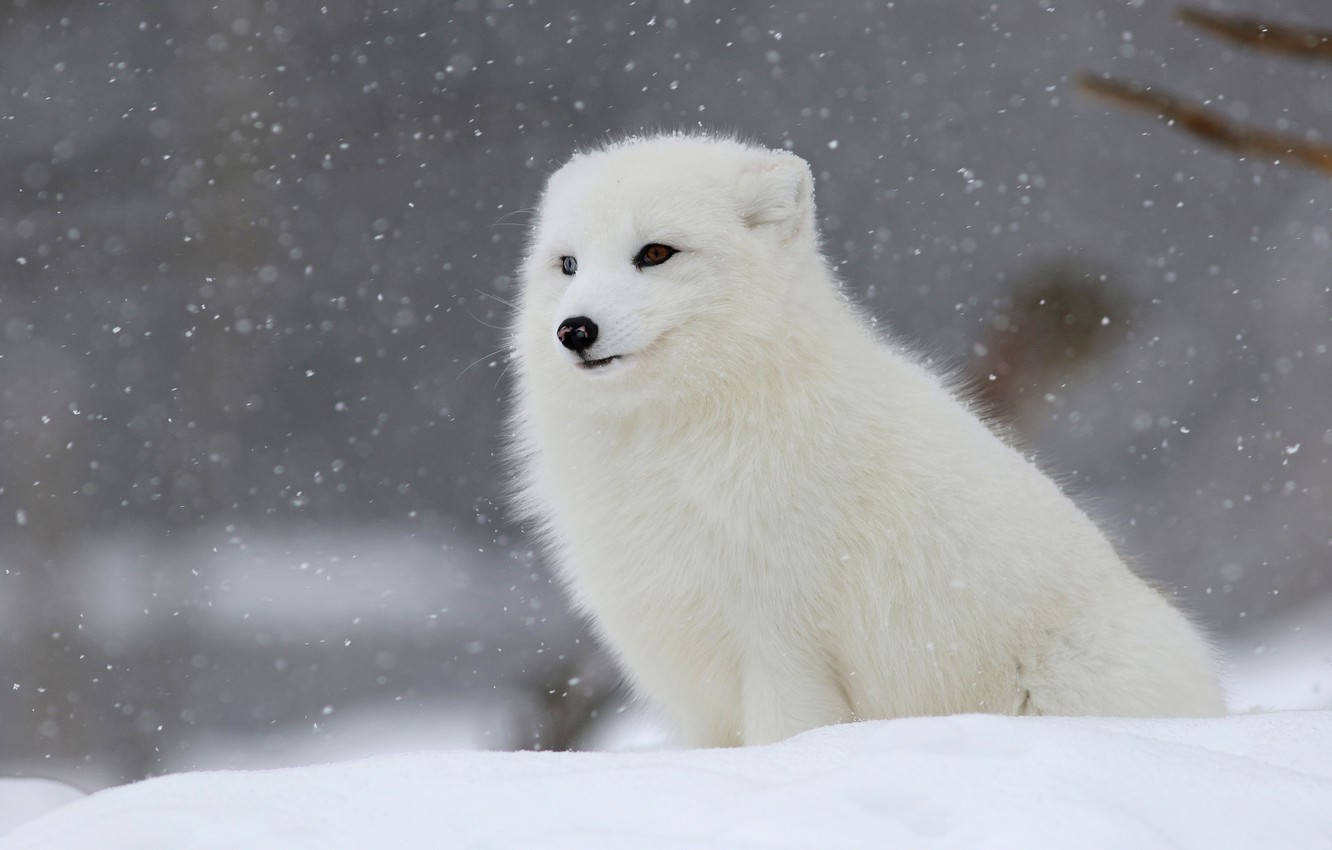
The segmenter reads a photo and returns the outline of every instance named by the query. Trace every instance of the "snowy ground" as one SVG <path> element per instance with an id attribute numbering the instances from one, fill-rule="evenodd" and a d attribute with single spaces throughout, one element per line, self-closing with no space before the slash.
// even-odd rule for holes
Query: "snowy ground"
<path id="1" fill-rule="evenodd" d="M 201 850 L 399 847 L 650 848 L 862 848 L 871 846 L 1024 848 L 1332 848 L 1332 711 L 1240 716 L 1209 721 L 970 717 L 908 719 L 820 729 L 778 745 L 743 749 L 635 753 L 437 752 L 276 771 L 179 774 L 98 793 L 29 823 L 0 840 L 2 850 Z"/>
<path id="2" fill-rule="evenodd" d="M 0 850 L 291 848 L 399 846 L 521 847 L 858 847 L 899 843 L 908 847 L 1066 847 L 1073 838 L 1080 847 L 1332 847 L 1332 601 L 1323 600 L 1231 640 L 1226 646 L 1232 711 L 1277 711 L 1204 721 L 968 717 L 911 719 L 819 730 L 780 745 L 736 751 L 670 751 L 661 729 L 641 710 L 620 715 L 583 746 L 620 753 L 506 753 L 428 750 L 484 745 L 466 713 L 414 716 L 341 713 L 326 719 L 326 732 L 295 748 L 219 739 L 195 749 L 194 764 L 258 767 L 380 756 L 312 767 L 185 773 L 101 792 L 82 800 L 73 788 L 40 780 L 0 780 Z"/>
<path id="3" fill-rule="evenodd" d="M 320 719 L 318 732 L 303 736 L 201 735 L 186 756 L 164 755 L 162 768 L 170 773 L 201 769 L 270 768 L 345 760 L 434 749 L 495 749 L 493 728 L 514 725 L 503 718 L 515 711 L 517 695 L 501 693 L 490 698 L 462 703 L 438 703 L 412 709 L 394 705 L 342 711 Z M 1252 630 L 1234 636 L 1224 644 L 1230 711 L 1240 713 L 1319 709 L 1332 709 L 1332 596 L 1291 611 Z M 580 749 L 611 751 L 659 749 L 669 746 L 669 735 L 650 711 L 640 705 L 630 705 L 594 727 L 592 737 L 577 742 Z"/>
<path id="4" fill-rule="evenodd" d="M 48 811 L 80 798 L 84 794 L 73 787 L 57 781 L 42 779 L 0 779 L 0 836 L 4 835 L 22 823 Z"/>
<path id="5" fill-rule="evenodd" d="M 1267 710 L 1332 708 L 1332 597 L 1325 597 L 1292 611 L 1230 641 L 1226 648 L 1230 709 L 1237 712 Z"/>

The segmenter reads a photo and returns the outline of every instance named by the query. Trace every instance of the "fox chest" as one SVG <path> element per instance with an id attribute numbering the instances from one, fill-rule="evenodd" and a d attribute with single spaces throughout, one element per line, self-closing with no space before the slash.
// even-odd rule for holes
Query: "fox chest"
<path id="1" fill-rule="evenodd" d="M 769 606 L 788 607 L 807 591 L 802 587 L 812 561 L 827 560 L 836 544 L 829 518 L 808 509 L 819 502 L 802 495 L 798 487 L 761 462 L 722 463 L 682 448 L 673 459 L 668 452 L 627 461 L 612 454 L 603 459 L 586 457 L 574 482 L 560 498 L 557 523 L 565 535 L 573 583 L 594 609 L 617 606 L 649 619 L 668 610 L 679 622 L 734 617 Z"/>

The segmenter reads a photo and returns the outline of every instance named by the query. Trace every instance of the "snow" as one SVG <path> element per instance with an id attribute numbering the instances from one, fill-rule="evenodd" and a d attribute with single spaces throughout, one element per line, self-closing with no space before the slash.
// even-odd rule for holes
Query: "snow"
<path id="1" fill-rule="evenodd" d="M 458 815 L 490 844 L 507 845 L 524 825 L 550 846 L 595 846 L 590 830 L 642 827 L 612 847 L 666 842 L 665 804 L 721 845 L 739 846 L 752 809 L 781 846 L 836 846 L 832 831 L 874 817 L 874 846 L 920 821 L 953 827 L 941 844 L 998 815 L 971 773 L 880 754 L 891 770 L 846 763 L 849 804 L 827 804 L 831 777 L 783 767 L 807 739 L 753 754 L 404 755 L 429 749 L 529 746 L 548 741 L 552 688 L 581 679 L 583 709 L 611 691 L 609 665 L 562 602 L 526 536 L 492 504 L 504 359 L 499 348 L 528 203 L 546 170 L 577 145 L 636 126 L 724 127 L 799 152 L 815 165 L 827 249 L 856 301 L 938 362 L 980 375 L 1046 274 L 1104 298 L 1102 348 L 1085 362 L 1056 359 L 1022 378 L 1012 413 L 1014 431 L 1088 500 L 1163 585 L 1225 641 L 1232 710 L 1332 709 L 1332 511 L 1332 300 L 1328 296 L 1330 182 L 1314 172 L 1235 155 L 1072 90 L 1076 71 L 1110 72 L 1214 103 L 1239 120 L 1300 135 L 1328 109 L 1327 68 L 1229 47 L 1174 22 L 1172 3 L 846 4 L 827 16 L 786 0 L 733 9 L 531 11 L 465 0 L 358 13 L 352 4 L 222 4 L 209 15 L 144 16 L 145 4 L 114 4 L 81 14 L 70 4 L 17 3 L 3 28 L 7 173 L 18 175 L 0 210 L 0 251 L 10 258 L 0 364 L 8 415 L 0 432 L 0 519 L 13 523 L 0 546 L 0 621 L 6 676 L 0 702 L 0 772 L 63 776 L 90 790 L 148 772 L 267 768 L 376 756 L 377 762 L 299 771 L 178 777 L 98 794 L 53 815 L 42 829 L 72 830 L 125 801 L 125 823 L 165 846 L 208 846 L 231 825 L 172 841 L 161 789 L 182 788 L 181 825 L 226 815 L 280 847 L 278 812 L 245 801 L 240 782 L 272 787 L 351 846 L 378 846 L 430 817 L 429 843 Z M 1002 804 L 1019 813 L 1031 794 L 1051 802 L 1030 821 L 1088 831 L 1108 818 L 1143 845 L 1165 844 L 1172 833 L 1131 832 L 1150 814 L 1141 801 L 1078 776 L 1049 792 L 1029 774 L 1050 768 L 1015 758 Z M 1145 783 L 1208 828 L 1250 824 L 1257 807 L 1232 806 L 1203 751 L 1151 757 Z M 1040 748 L 1077 744 L 1104 781 L 1131 786 L 1112 735 L 1065 721 L 988 721 Z M 600 750 L 662 748 L 661 727 L 608 699 L 596 722 L 557 738 Z M 0 834 L 78 796 L 74 788 L 40 780 L 0 780 Z M 1309 22 L 1326 13 L 1324 1 L 1268 0 L 1263 15 Z M 1301 844 L 1237 827 L 1209 846 Z M 814 733 L 830 750 L 901 724 Z M 1274 754 L 1260 739 L 1251 794 L 1267 795 Z M 1237 741 L 1271 720 L 1242 717 L 1217 726 Z M 455 786 L 452 763 L 491 778 L 482 790 Z M 922 740 L 966 719 L 904 722 Z M 205 806 L 205 787 L 236 803 L 235 815 Z M 1310 754 L 1332 763 L 1325 738 L 1303 732 Z M 1102 794 L 1090 814 L 1060 794 Z M 799 827 L 829 811 L 813 843 Z M 354 821 L 384 811 L 378 833 Z M 1321 594 L 1293 626 L 1286 613 Z"/>
<path id="2" fill-rule="evenodd" d="M 1324 598 L 1273 619 L 1230 643 L 1227 648 L 1227 686 L 1231 711 L 1241 711 L 1332 708 L 1332 598 Z"/>
<path id="3" fill-rule="evenodd" d="M 1322 599 L 1230 639 L 1225 646 L 1232 718 L 1201 721 L 968 717 L 912 719 L 819 730 L 778 746 L 737 751 L 670 751 L 662 725 L 642 705 L 615 712 L 578 743 L 601 753 L 498 753 L 473 751 L 496 743 L 486 730 L 522 705 L 516 694 L 498 691 L 475 705 L 340 710 L 320 719 L 319 732 L 297 737 L 203 734 L 186 753 L 164 755 L 163 769 L 245 768 L 182 774 L 100 792 L 38 821 L 34 820 L 80 795 L 70 786 L 39 780 L 0 780 L 0 836 L 27 821 L 35 821 L 0 841 L 0 849 L 38 847 L 212 848 L 243 839 L 248 847 L 355 847 L 436 843 L 443 823 L 458 846 L 591 847 L 662 846 L 835 847 L 901 841 L 910 846 L 963 846 L 980 834 L 986 846 L 1066 846 L 1071 823 L 1087 846 L 1327 847 L 1332 830 L 1332 604 Z M 289 765 L 335 761 L 347 763 L 294 768 Z M 1245 715 L 1259 709 L 1285 713 Z"/>
<path id="4" fill-rule="evenodd" d="M 341 764 L 267 771 L 178 774 L 97 793 L 20 827 L 0 841 L 1 850 L 166 850 L 410 847 L 639 848 L 862 848 L 871 846 L 1024 848 L 1065 847 L 1332 848 L 1332 711 L 1307 711 L 1199 720 L 1149 720 L 975 716 L 902 719 L 818 729 L 777 745 L 741 749 L 626 753 L 442 752 L 383 757 Z"/>
<path id="5" fill-rule="evenodd" d="M 7 833 L 22 823 L 65 804 L 82 796 L 80 791 L 68 785 L 51 780 L 27 778 L 1 778 L 0 783 L 0 835 Z"/>

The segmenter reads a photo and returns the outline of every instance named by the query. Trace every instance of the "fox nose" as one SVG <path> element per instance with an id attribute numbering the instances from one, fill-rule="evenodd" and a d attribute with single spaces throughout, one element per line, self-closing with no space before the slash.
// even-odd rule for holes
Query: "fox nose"
<path id="1" fill-rule="evenodd" d="M 598 327 L 591 319 L 584 316 L 565 318 L 557 330 L 557 338 L 564 347 L 576 353 L 581 353 L 595 343 L 598 335 Z"/>

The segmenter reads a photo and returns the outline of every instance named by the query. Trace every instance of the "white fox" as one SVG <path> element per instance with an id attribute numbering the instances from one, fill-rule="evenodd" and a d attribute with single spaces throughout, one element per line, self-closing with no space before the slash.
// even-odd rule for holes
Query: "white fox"
<path id="1" fill-rule="evenodd" d="M 1211 649 L 1185 617 L 1128 569 L 1095 524 L 1034 464 L 999 438 L 941 380 L 881 335 L 845 298 L 818 247 L 811 172 L 796 155 L 707 136 L 668 135 L 622 141 L 574 157 L 548 179 L 522 273 L 522 291 L 512 339 L 519 371 L 514 422 L 521 504 L 538 519 L 572 594 L 619 656 L 638 690 L 663 708 L 688 743 L 713 746 L 770 742 L 819 725 L 862 719 L 969 712 L 1016 714 L 1209 715 L 1225 711 Z"/>

